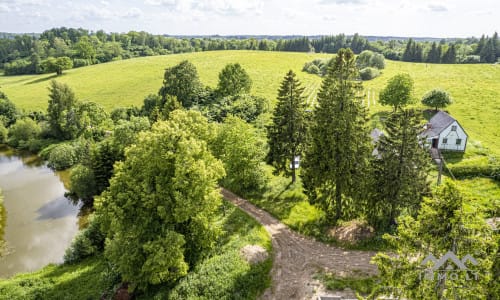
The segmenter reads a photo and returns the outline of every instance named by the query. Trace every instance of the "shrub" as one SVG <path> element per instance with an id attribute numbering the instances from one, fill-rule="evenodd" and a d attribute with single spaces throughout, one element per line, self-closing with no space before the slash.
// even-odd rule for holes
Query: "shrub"
<path id="1" fill-rule="evenodd" d="M 8 144 L 15 148 L 24 149 L 28 149 L 30 140 L 33 140 L 37 138 L 41 130 L 39 125 L 33 120 L 29 118 L 22 118 L 24 119 L 17 120 L 16 123 L 11 126 L 8 133 Z"/>
<path id="2" fill-rule="evenodd" d="M 496 164 L 465 164 L 459 165 L 455 165 L 449 166 L 449 169 L 455 177 L 460 179 L 465 178 L 482 177 L 486 177 L 491 178 L 497 181 L 500 181 L 500 165 Z"/>
<path id="3" fill-rule="evenodd" d="M 368 67 L 361 69 L 359 73 L 362 80 L 370 80 L 379 76 L 380 75 L 380 71 L 377 69 L 371 67 Z"/>
<path id="4" fill-rule="evenodd" d="M 0 122 L 0 144 L 2 144 L 6 142 L 7 141 L 8 131 L 6 127 Z"/>
<path id="5" fill-rule="evenodd" d="M 73 58 L 73 67 L 75 68 L 87 66 L 91 65 L 90 61 L 86 59 L 75 58 L 74 60 Z"/>
<path id="6" fill-rule="evenodd" d="M 308 73 L 313 74 L 319 75 L 321 71 L 318 66 L 314 65 L 315 64 L 310 64 L 306 69 L 305 71 Z"/>
<path id="7" fill-rule="evenodd" d="M 385 68 L 385 58 L 383 54 L 378 53 L 374 53 L 370 59 L 369 62 L 369 66 L 372 67 L 376 68 L 380 70 Z"/>
<path id="8" fill-rule="evenodd" d="M 50 152 L 48 162 L 48 166 L 56 170 L 61 170 L 66 169 L 72 166 L 77 162 L 78 158 L 74 147 L 68 144 L 61 144 L 57 146 Z"/>
<path id="9" fill-rule="evenodd" d="M 88 227 L 79 232 L 72 242 L 70 246 L 66 251 L 64 257 L 64 263 L 69 264 L 73 264 L 81 261 L 85 258 L 92 256 L 103 251 L 104 247 L 104 242 L 105 238 L 103 234 L 100 229 L 100 224 L 97 218 L 91 215 L 90 221 Z"/>

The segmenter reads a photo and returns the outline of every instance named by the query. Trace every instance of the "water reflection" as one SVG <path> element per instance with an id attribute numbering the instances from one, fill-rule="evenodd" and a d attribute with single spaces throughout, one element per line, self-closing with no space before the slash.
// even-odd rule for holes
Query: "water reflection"
<path id="1" fill-rule="evenodd" d="M 51 170 L 45 166 L 35 156 L 17 156 L 11 151 L 0 151 L 0 187 L 3 191 L 5 208 L 8 217 L 6 222 L 5 235 L 9 253 L 0 260 L 0 277 L 7 277 L 19 272 L 24 272 L 38 269 L 49 263 L 56 263 L 61 262 L 65 250 L 78 230 L 77 221 L 78 207 L 73 205 L 64 197 L 65 189 L 63 184 L 57 175 Z"/>

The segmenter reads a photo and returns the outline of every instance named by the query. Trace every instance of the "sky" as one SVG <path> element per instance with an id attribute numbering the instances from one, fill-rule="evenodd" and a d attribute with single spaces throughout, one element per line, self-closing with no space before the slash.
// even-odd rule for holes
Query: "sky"
<path id="1" fill-rule="evenodd" d="M 500 1 L 496 0 L 316 0 L 136 0 L 69 1 L 59 0 L 0 0 L 0 32 L 39 32 L 56 27 L 79 27 L 96 31 L 100 29 L 110 32 L 146 31 L 157 34 L 186 35 L 308 35 L 345 33 L 350 34 L 358 33 L 362 35 L 429 37 L 463 37 L 478 36 L 482 34 L 491 35 L 500 29 Z"/>

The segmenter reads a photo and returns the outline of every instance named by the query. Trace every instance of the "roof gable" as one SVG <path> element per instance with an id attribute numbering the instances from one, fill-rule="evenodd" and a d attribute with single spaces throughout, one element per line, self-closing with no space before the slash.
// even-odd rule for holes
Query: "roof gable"
<path id="1" fill-rule="evenodd" d="M 426 130 L 421 134 L 424 136 L 434 136 L 438 135 L 445 129 L 449 126 L 456 121 L 455 119 L 445 112 L 443 111 L 438 111 L 429 121 L 427 126 L 428 126 Z"/>

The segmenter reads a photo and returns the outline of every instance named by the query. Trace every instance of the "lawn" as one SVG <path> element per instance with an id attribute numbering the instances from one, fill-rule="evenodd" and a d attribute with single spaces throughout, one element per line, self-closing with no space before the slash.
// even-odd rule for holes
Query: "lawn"
<path id="1" fill-rule="evenodd" d="M 206 259 L 201 262 L 174 286 L 157 286 L 150 289 L 144 294 L 137 295 L 139 299 L 254 299 L 266 288 L 270 285 L 269 271 L 272 265 L 272 259 L 268 259 L 262 263 L 251 265 L 240 256 L 239 250 L 246 245 L 259 245 L 271 252 L 272 248 L 269 235 L 263 227 L 245 213 L 230 204 L 226 203 L 224 210 L 220 210 L 217 225 L 222 228 L 224 233 L 219 239 L 215 250 Z M 111 291 L 118 281 L 115 273 L 111 270 L 110 266 L 102 256 L 97 256 L 73 265 L 50 265 L 36 272 L 17 275 L 9 279 L 0 280 L 0 300 L 21 299 L 29 300 L 34 299 L 100 299 L 104 292 Z"/>

